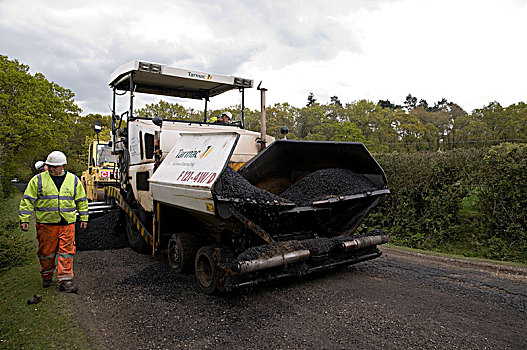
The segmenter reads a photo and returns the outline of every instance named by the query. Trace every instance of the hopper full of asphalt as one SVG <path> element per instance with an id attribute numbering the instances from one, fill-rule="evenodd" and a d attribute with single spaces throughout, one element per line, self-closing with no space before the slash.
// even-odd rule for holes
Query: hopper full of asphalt
<path id="1" fill-rule="evenodd" d="M 217 193 L 219 196 L 239 202 L 251 203 L 255 204 L 266 205 L 278 204 L 283 199 L 269 192 L 252 185 L 250 182 L 230 167 L 227 167 L 219 179 L 219 183 L 216 187 Z"/>
<path id="2" fill-rule="evenodd" d="M 320 228 L 332 218 L 318 216 L 326 213 L 314 213 L 315 208 L 308 209 L 304 208 L 298 216 L 295 211 L 297 207 L 310 207 L 314 202 L 328 198 L 355 195 L 377 190 L 379 188 L 363 175 L 347 169 L 335 168 L 322 169 L 309 173 L 292 184 L 286 190 L 279 194 L 272 193 L 254 185 L 241 174 L 231 168 L 227 167 L 220 177 L 214 189 L 215 197 L 223 204 L 227 202 L 231 212 L 234 209 L 272 236 L 287 234 L 295 231 L 310 232 L 320 232 L 329 228 Z M 328 229 L 333 232 L 343 232 L 350 228 L 349 220 L 343 220 L 339 218 L 334 226 Z M 339 203 L 339 208 L 331 211 L 333 218 L 339 215 L 350 215 L 345 212 L 346 208 Z M 369 202 L 361 202 L 357 207 L 356 202 L 350 202 L 347 206 L 353 205 L 358 210 L 365 210 Z M 310 217 L 306 217 L 306 212 L 314 212 Z M 364 216 L 354 215 L 359 218 Z"/>
<path id="3" fill-rule="evenodd" d="M 225 198 L 232 199 L 233 201 L 265 205 L 276 205 L 280 203 L 289 204 L 293 203 L 300 206 L 309 205 L 316 201 L 336 196 L 344 196 L 357 194 L 377 190 L 376 186 L 364 176 L 347 169 L 334 168 L 318 170 L 302 178 L 279 195 L 279 196 L 254 186 L 240 174 L 229 167 L 221 174 L 217 194 Z"/>
<path id="4" fill-rule="evenodd" d="M 334 196 L 347 196 L 377 190 L 376 186 L 364 176 L 347 169 L 330 168 L 316 171 L 304 177 L 279 195 L 280 196 L 300 206 L 304 206 L 309 205 L 316 201 L 322 200 Z"/>
<path id="5" fill-rule="evenodd" d="M 228 202 L 231 209 L 234 209 L 254 223 L 268 231 L 275 229 L 279 221 L 278 213 L 283 204 L 288 204 L 294 207 L 294 204 L 274 194 L 254 186 L 241 175 L 231 168 L 227 167 L 220 177 L 215 189 L 215 195 Z"/>

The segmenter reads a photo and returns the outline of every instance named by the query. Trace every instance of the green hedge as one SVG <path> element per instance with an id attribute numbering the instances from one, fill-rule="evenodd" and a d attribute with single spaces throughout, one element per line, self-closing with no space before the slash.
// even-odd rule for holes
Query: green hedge
<path id="1" fill-rule="evenodd" d="M 405 246 L 494 259 L 527 262 L 527 145 L 517 144 L 503 144 L 489 148 L 455 150 L 446 152 L 404 153 L 381 154 L 374 156 L 386 172 L 392 194 L 387 199 L 364 223 L 369 227 L 381 227 L 389 232 L 392 243 Z"/>
<path id="2" fill-rule="evenodd" d="M 0 200 L 4 200 L 5 198 L 9 197 L 10 194 L 14 192 L 14 188 L 9 180 L 2 172 L 0 168 Z"/>
<path id="3" fill-rule="evenodd" d="M 18 207 L 22 196 L 23 195 L 19 192 L 5 200 L 0 201 L 0 271 L 15 265 L 18 265 L 26 261 L 35 250 L 33 246 L 33 237 L 34 233 L 20 231 L 18 216 Z"/>

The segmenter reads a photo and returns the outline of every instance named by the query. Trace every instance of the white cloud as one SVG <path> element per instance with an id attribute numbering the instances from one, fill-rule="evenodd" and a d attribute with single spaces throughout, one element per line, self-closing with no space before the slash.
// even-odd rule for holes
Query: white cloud
<path id="1" fill-rule="evenodd" d="M 520 101 L 527 95 L 527 89 L 522 83 L 527 77 L 523 67 L 527 54 L 522 41 L 527 28 L 527 8 L 522 1 L 431 0 L 325 1 L 248 1 L 222 0 L 211 3 L 207 1 L 139 1 L 113 2 L 94 0 L 87 3 L 57 1 L 0 0 L 0 45 L 2 53 L 29 65 L 33 70 L 44 73 L 47 78 L 73 90 L 84 112 L 106 112 L 111 95 L 107 83 L 109 74 L 122 63 L 138 58 L 193 69 L 252 78 L 258 83 L 261 79 L 268 90 L 268 103 L 289 102 L 298 106 L 305 105 L 309 92 L 314 92 L 320 103 L 328 102 L 330 96 L 337 95 L 344 103 L 365 98 L 371 100 L 387 99 L 400 104 L 408 93 L 432 103 L 444 97 L 470 111 L 496 100 L 506 105 Z M 213 102 L 213 109 L 240 102 L 239 94 L 232 93 Z M 249 108 L 259 108 L 258 91 L 246 95 Z M 202 109 L 202 101 L 185 103 Z"/>

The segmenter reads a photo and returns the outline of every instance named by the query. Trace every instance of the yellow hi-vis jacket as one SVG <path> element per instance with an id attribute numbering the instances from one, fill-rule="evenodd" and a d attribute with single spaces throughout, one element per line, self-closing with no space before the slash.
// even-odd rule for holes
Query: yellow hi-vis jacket
<path id="1" fill-rule="evenodd" d="M 76 223 L 76 210 L 79 211 L 80 221 L 88 221 L 88 203 L 84 188 L 77 176 L 67 171 L 59 193 L 48 171 L 35 175 L 29 182 L 25 191 L 19 207 L 19 218 L 21 223 L 28 222 L 33 210 L 35 210 L 37 223 L 51 224 L 52 223 L 59 223 L 63 217 L 69 224 Z"/>

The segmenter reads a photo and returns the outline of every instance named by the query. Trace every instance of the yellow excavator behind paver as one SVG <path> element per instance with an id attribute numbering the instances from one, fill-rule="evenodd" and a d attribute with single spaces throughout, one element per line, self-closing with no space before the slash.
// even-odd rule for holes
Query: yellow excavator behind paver
<path id="1" fill-rule="evenodd" d="M 117 167 L 117 156 L 112 153 L 111 143 L 108 141 L 99 141 L 98 136 L 97 139 L 90 144 L 88 158 L 88 168 L 82 173 L 81 180 L 84 186 L 89 203 L 89 211 L 90 215 L 106 212 L 108 205 L 104 202 L 105 190 L 106 187 L 119 187 Z M 101 129 L 101 123 L 96 120 L 95 129 L 97 136 Z"/>

